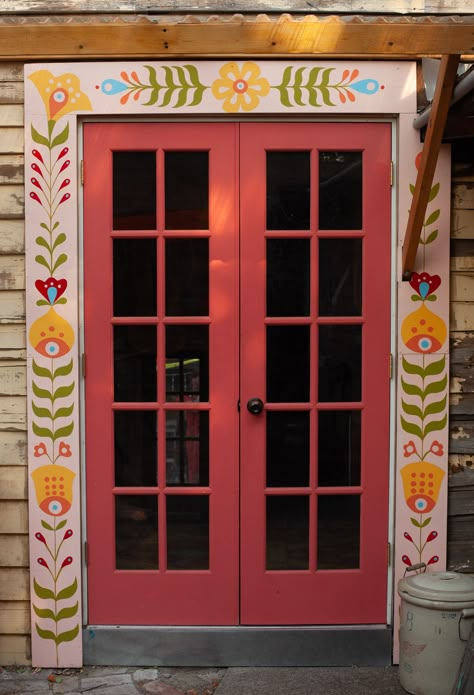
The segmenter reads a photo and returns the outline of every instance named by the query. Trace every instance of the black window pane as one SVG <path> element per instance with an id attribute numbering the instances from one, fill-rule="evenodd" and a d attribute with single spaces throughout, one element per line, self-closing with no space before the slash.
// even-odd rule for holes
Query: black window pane
<path id="1" fill-rule="evenodd" d="M 360 495 L 329 495 L 318 497 L 317 569 L 355 569 L 360 567 Z"/>
<path id="2" fill-rule="evenodd" d="M 362 325 L 319 325 L 319 402 L 361 401 L 361 351 Z"/>
<path id="3" fill-rule="evenodd" d="M 201 495 L 167 495 L 166 500 L 167 536 L 167 569 L 172 570 L 204 570 L 209 569 L 209 497 Z"/>
<path id="4" fill-rule="evenodd" d="M 208 229 L 209 225 L 209 156 L 207 151 L 167 151 L 165 155 L 165 226 L 167 230 L 188 229 Z"/>
<path id="5" fill-rule="evenodd" d="M 165 273 L 166 281 L 166 315 L 171 316 L 206 316 L 209 312 L 209 239 L 166 239 L 166 269 Z"/>
<path id="6" fill-rule="evenodd" d="M 157 387 L 156 360 L 156 326 L 114 326 L 114 401 L 119 402 L 143 402 L 156 401 Z"/>
<path id="7" fill-rule="evenodd" d="M 361 477 L 361 411 L 337 411 L 319 411 L 318 416 L 318 485 L 323 486 L 343 486 L 360 485 Z"/>
<path id="8" fill-rule="evenodd" d="M 309 568 L 309 498 L 305 496 L 272 496 L 267 496 L 266 513 L 266 570 L 304 570 Z"/>
<path id="9" fill-rule="evenodd" d="M 156 316 L 157 277 L 156 262 L 156 239 L 113 239 L 113 312 L 115 316 Z"/>
<path id="10" fill-rule="evenodd" d="M 267 326 L 267 401 L 272 402 L 307 402 L 309 398 L 310 370 L 309 353 L 310 331 L 308 326 Z"/>
<path id="11" fill-rule="evenodd" d="M 121 495 L 115 497 L 116 564 L 117 569 L 128 570 L 135 570 L 158 569 L 158 501 L 156 496 L 146 495 Z"/>
<path id="12" fill-rule="evenodd" d="M 173 402 L 208 401 L 209 397 L 209 327 L 205 325 L 175 325 L 166 327 L 166 399 Z"/>
<path id="13" fill-rule="evenodd" d="M 267 316 L 308 316 L 310 309 L 310 239 L 267 239 Z"/>
<path id="14" fill-rule="evenodd" d="M 266 163 L 267 171 L 267 230 L 306 230 L 310 228 L 310 153 L 306 151 L 268 151 Z"/>
<path id="15" fill-rule="evenodd" d="M 156 153 L 147 151 L 119 151 L 113 153 L 113 230 L 141 230 L 148 229 L 152 230 L 156 228 Z"/>
<path id="16" fill-rule="evenodd" d="M 157 486 L 157 427 L 155 411 L 114 411 L 115 468 L 115 486 Z"/>
<path id="17" fill-rule="evenodd" d="M 362 239 L 319 239 L 319 315 L 324 316 L 360 316 L 362 312 Z"/>
<path id="18" fill-rule="evenodd" d="M 206 486 L 209 482 L 209 413 L 205 411 L 194 411 L 190 410 L 180 411 L 173 410 L 166 413 L 166 472 L 167 485 L 197 485 Z"/>
<path id="19" fill-rule="evenodd" d="M 267 421 L 267 487 L 282 487 L 305 486 L 309 485 L 309 412 L 285 412 L 267 411 L 266 415 Z"/>
<path id="20" fill-rule="evenodd" d="M 338 151 L 320 151 L 319 156 L 319 229 L 324 230 L 360 230 L 362 226 L 362 152 Z"/>

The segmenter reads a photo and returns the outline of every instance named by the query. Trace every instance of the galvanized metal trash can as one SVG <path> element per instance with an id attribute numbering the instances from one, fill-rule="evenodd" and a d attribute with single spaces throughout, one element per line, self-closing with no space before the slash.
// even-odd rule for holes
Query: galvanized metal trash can
<path id="1" fill-rule="evenodd" d="M 430 572 L 419 574 L 399 580 L 398 590 L 401 598 L 400 617 L 400 653 L 399 676 L 402 687 L 407 691 L 416 695 L 449 695 L 452 691 L 474 619 L 474 577 L 454 572 Z"/>

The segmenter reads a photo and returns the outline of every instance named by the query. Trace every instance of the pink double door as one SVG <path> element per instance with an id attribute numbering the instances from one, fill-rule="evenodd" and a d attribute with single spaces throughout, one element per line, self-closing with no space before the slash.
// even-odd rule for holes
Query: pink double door
<path id="1" fill-rule="evenodd" d="M 389 436 L 390 284 L 390 124 L 230 123 L 87 123 L 84 128 L 84 281 L 86 380 L 85 415 L 89 623 L 133 625 L 336 624 L 384 623 L 386 619 Z"/>

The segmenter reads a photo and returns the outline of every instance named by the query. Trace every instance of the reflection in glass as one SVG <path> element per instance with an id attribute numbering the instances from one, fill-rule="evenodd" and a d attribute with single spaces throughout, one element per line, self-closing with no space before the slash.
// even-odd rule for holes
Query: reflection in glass
<path id="1" fill-rule="evenodd" d="M 362 239 L 342 239 L 319 239 L 319 315 L 324 316 L 360 316 L 362 312 Z"/>
<path id="2" fill-rule="evenodd" d="M 166 401 L 207 401 L 209 397 L 209 329 L 207 325 L 167 325 L 166 330 Z"/>
<path id="3" fill-rule="evenodd" d="M 309 398 L 310 369 L 309 356 L 309 349 L 310 335 L 309 326 L 267 326 L 267 401 L 272 402 L 307 402 Z"/>
<path id="4" fill-rule="evenodd" d="M 361 349 L 362 325 L 319 325 L 319 401 L 326 402 L 361 401 Z"/>
<path id="5" fill-rule="evenodd" d="M 318 485 L 323 486 L 343 486 L 360 485 L 361 475 L 361 412 L 356 410 L 350 411 L 319 411 L 318 416 Z"/>
<path id="6" fill-rule="evenodd" d="M 116 565 L 116 569 L 131 570 L 158 569 L 158 501 L 156 496 L 146 495 L 116 495 L 115 500 Z"/>
<path id="7" fill-rule="evenodd" d="M 319 156 L 319 230 L 360 230 L 362 226 L 362 152 L 350 151 L 320 151 Z"/>
<path id="8" fill-rule="evenodd" d="M 267 433 L 267 487 L 284 487 L 307 486 L 309 482 L 309 412 L 291 412 L 267 411 L 266 415 Z"/>
<path id="9" fill-rule="evenodd" d="M 156 229 L 156 152 L 144 151 L 115 151 L 113 155 L 113 230 L 151 230 Z"/>
<path id="10" fill-rule="evenodd" d="M 166 412 L 166 472 L 167 485 L 208 485 L 209 481 L 209 413 L 205 411 L 170 411 Z"/>
<path id="11" fill-rule="evenodd" d="M 310 239 L 267 239 L 267 316 L 308 316 L 310 309 Z"/>
<path id="12" fill-rule="evenodd" d="M 317 561 L 318 569 L 350 569 L 359 568 L 360 564 L 360 495 L 329 495 L 327 496 L 318 496 L 318 508 Z"/>
<path id="13" fill-rule="evenodd" d="M 266 515 L 267 554 L 266 561 L 266 570 L 304 570 L 309 568 L 309 498 L 305 496 L 273 496 L 267 496 Z"/>
<path id="14" fill-rule="evenodd" d="M 209 312 L 209 239 L 166 239 L 166 290 L 165 294 L 166 300 L 166 315 L 171 316 L 206 316 Z"/>
<path id="15" fill-rule="evenodd" d="M 156 326 L 114 326 L 114 401 L 119 402 L 145 402 L 156 401 L 157 385 L 156 362 Z"/>
<path id="16" fill-rule="evenodd" d="M 166 500 L 167 535 L 167 570 L 204 570 L 209 569 L 209 497 L 202 495 L 167 495 Z"/>
<path id="17" fill-rule="evenodd" d="M 186 229 L 209 229 L 209 155 L 207 151 L 166 151 L 165 156 L 165 228 L 169 230 Z"/>
<path id="18" fill-rule="evenodd" d="M 308 230 L 310 226 L 310 151 L 267 151 L 267 166 L 267 230 Z"/>
<path id="19" fill-rule="evenodd" d="M 156 411 L 114 411 L 114 418 L 115 486 L 157 486 L 157 438 Z"/>
<path id="20" fill-rule="evenodd" d="M 156 259 L 156 239 L 113 239 L 113 312 L 115 316 L 156 316 L 156 292 L 157 282 Z"/>

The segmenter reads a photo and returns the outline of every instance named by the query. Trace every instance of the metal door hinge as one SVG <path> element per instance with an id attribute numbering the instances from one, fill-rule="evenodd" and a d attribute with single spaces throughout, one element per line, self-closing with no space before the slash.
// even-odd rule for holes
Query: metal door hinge
<path id="1" fill-rule="evenodd" d="M 84 160 L 81 160 L 80 165 L 80 176 L 81 184 L 84 185 Z"/>
<path id="2" fill-rule="evenodd" d="M 393 379 L 393 355 L 394 354 L 390 353 L 389 358 L 389 378 L 390 380 Z"/>
<path id="3" fill-rule="evenodd" d="M 86 566 L 89 566 L 89 546 L 87 541 L 84 541 L 84 561 Z"/>
<path id="4" fill-rule="evenodd" d="M 390 163 L 390 185 L 392 188 L 394 181 L 394 163 L 392 160 Z"/>
<path id="5" fill-rule="evenodd" d="M 240 400 L 238 400 L 237 403 L 237 411 L 240 412 Z"/>
<path id="6" fill-rule="evenodd" d="M 387 547 L 387 559 L 388 567 L 392 566 L 391 565 L 391 554 L 392 556 L 391 549 L 391 542 L 388 542 Z"/>
<path id="7" fill-rule="evenodd" d="M 87 354 L 83 353 L 81 355 L 81 373 L 83 378 L 87 377 L 86 376 L 86 355 Z"/>

